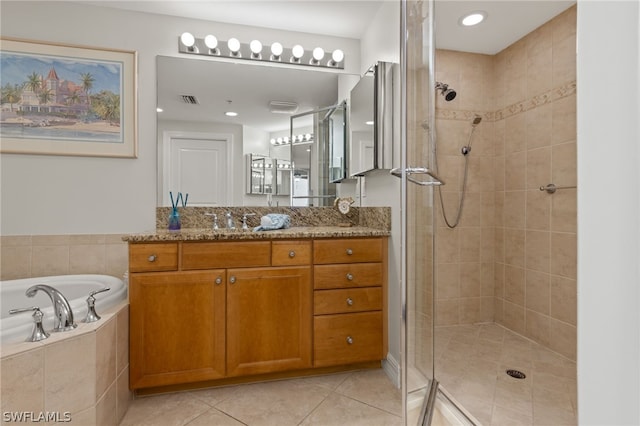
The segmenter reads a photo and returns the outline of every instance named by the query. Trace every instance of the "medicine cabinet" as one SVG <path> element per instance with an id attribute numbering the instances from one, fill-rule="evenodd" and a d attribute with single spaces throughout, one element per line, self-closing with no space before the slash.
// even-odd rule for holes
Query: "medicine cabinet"
<path id="1" fill-rule="evenodd" d="M 393 83 L 399 81 L 397 64 L 385 62 L 379 62 L 368 70 L 350 92 L 349 111 L 349 176 L 361 176 L 374 169 L 392 169 L 394 164 L 394 139 L 397 139 L 397 129 L 394 129 L 394 117 L 397 113 L 399 97 L 393 93 L 399 89 Z"/>

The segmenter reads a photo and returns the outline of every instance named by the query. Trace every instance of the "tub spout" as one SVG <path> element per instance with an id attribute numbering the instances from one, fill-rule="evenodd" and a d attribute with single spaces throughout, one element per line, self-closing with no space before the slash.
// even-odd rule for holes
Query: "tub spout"
<path id="1" fill-rule="evenodd" d="M 52 301 L 54 312 L 54 327 L 53 331 L 56 332 L 71 330 L 77 327 L 74 321 L 72 309 L 68 301 L 61 292 L 50 286 L 43 284 L 39 284 L 31 287 L 24 293 L 29 297 L 34 297 L 36 293 L 40 290 L 47 294 Z"/>

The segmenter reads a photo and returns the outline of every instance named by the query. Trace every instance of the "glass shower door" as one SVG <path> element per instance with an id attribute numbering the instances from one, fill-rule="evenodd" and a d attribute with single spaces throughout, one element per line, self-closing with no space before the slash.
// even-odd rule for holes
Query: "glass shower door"
<path id="1" fill-rule="evenodd" d="M 401 25 L 403 38 L 401 47 L 402 89 L 402 167 L 394 171 L 402 180 L 402 279 L 404 286 L 403 311 L 405 316 L 404 345 L 403 394 L 407 425 L 429 424 L 437 390 L 437 383 L 434 374 L 434 186 L 440 184 L 438 177 L 432 174 L 433 152 L 432 129 L 434 125 L 434 89 L 433 1 L 418 1 L 402 0 L 401 5 Z"/>

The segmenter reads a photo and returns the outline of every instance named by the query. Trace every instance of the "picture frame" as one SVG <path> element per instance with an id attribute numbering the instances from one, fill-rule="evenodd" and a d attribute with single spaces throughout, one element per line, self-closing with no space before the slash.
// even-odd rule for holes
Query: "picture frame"
<path id="1" fill-rule="evenodd" d="M 137 114 L 137 52 L 1 37 L 0 42 L 0 87 L 2 94 L 0 105 L 0 153 L 137 158 L 138 147 Z"/>

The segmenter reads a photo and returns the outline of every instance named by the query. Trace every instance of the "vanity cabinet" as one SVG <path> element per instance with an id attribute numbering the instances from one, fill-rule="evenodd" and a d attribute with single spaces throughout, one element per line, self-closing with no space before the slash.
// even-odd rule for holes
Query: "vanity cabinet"
<path id="1" fill-rule="evenodd" d="M 336 239 L 315 241 L 314 246 L 314 366 L 318 367 L 349 364 L 383 359 L 386 346 L 384 327 L 386 323 L 383 313 L 383 307 L 386 303 L 383 287 L 386 282 L 386 241 L 381 238 L 371 239 Z"/>
<path id="2" fill-rule="evenodd" d="M 386 272 L 387 240 L 383 237 L 370 238 L 241 240 L 211 241 L 185 241 L 129 244 L 130 278 L 130 385 L 132 389 L 158 388 L 224 379 L 229 380 L 260 374 L 289 374 L 293 371 L 312 371 L 320 367 L 344 366 L 382 360 L 386 352 Z"/>
<path id="3" fill-rule="evenodd" d="M 311 274 L 310 267 L 297 267 L 242 269 L 228 269 L 227 306 L 227 376 L 237 376 L 306 368 L 311 367 Z"/>
<path id="4" fill-rule="evenodd" d="M 310 257 L 312 241 L 276 241 L 257 241 L 225 241 L 221 242 L 189 242 L 142 244 L 130 244 L 130 339 L 131 361 L 130 384 L 132 389 L 161 386 L 311 367 L 312 297 Z M 154 267 L 161 271 L 172 267 L 172 272 L 155 272 Z"/>
<path id="5" fill-rule="evenodd" d="M 133 389 L 188 382 L 195 382 L 225 377 L 225 270 L 205 271 L 176 273 L 170 272 L 146 273 L 131 273 L 129 287 L 130 309 L 130 384 Z"/>

